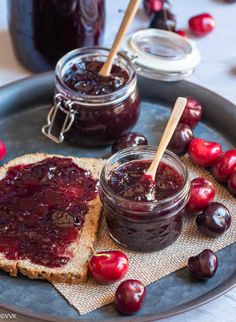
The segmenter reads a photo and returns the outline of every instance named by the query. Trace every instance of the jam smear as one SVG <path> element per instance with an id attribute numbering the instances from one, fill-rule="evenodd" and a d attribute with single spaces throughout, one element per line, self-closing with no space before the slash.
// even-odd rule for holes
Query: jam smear
<path id="1" fill-rule="evenodd" d="M 116 168 L 111 172 L 109 176 L 108 185 L 113 192 L 122 197 L 129 200 L 146 202 L 149 201 L 156 201 L 164 199 L 170 197 L 176 193 L 182 188 L 183 184 L 183 180 L 176 170 L 170 166 L 164 163 L 160 162 L 155 178 L 155 182 L 149 177 L 145 175 L 145 174 L 151 163 L 151 160 L 146 160 L 142 161 L 132 161 L 120 166 Z"/>
<path id="2" fill-rule="evenodd" d="M 83 224 L 85 216 L 88 211 L 88 201 L 95 199 L 97 192 L 97 182 L 92 177 L 90 172 L 80 168 L 70 158 L 65 158 L 51 157 L 37 163 L 25 165 L 19 165 L 9 168 L 5 178 L 0 181 L 0 251 L 9 259 L 27 259 L 36 264 L 44 265 L 48 267 L 59 267 L 66 264 L 72 255 L 67 249 L 70 244 L 75 241 Z"/>
<path id="3" fill-rule="evenodd" d="M 81 94 L 92 95 L 102 95 L 109 94 L 121 88 L 128 82 L 129 76 L 127 72 L 119 66 L 115 65 L 112 66 L 111 75 L 107 77 L 100 76 L 99 72 L 103 65 L 103 62 L 97 61 L 82 61 L 82 62 L 72 65 L 66 72 L 63 77 L 63 81 L 65 85 L 77 92 Z"/>

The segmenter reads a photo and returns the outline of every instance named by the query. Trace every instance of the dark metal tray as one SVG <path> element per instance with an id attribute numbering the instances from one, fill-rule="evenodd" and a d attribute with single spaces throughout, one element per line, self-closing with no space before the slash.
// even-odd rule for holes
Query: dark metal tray
<path id="1" fill-rule="evenodd" d="M 111 304 L 89 314 L 81 316 L 49 283 L 42 281 L 33 281 L 22 276 L 15 278 L 11 278 L 5 272 L 0 272 L 0 307 L 24 316 L 24 321 L 37 319 L 51 321 L 153 321 L 189 310 L 213 299 L 227 291 L 236 284 L 236 243 L 218 252 L 219 258 L 219 270 L 214 278 L 206 282 L 197 282 L 191 279 L 186 269 L 178 271 L 148 286 L 147 299 L 143 308 L 138 314 L 132 317 L 123 317 L 116 312 Z M 111 148 L 101 149 L 85 149 L 66 143 L 58 145 L 45 138 L 41 133 L 41 127 L 45 123 L 46 117 L 53 94 L 54 81 L 52 72 L 40 75 L 16 82 L 0 89 L 0 138 L 6 142 L 8 153 L 6 161 L 23 154 L 37 152 L 57 153 L 85 157 L 105 157 L 109 155 Z M 195 135 L 220 142 L 225 149 L 236 145 L 236 106 L 219 96 L 203 88 L 188 82 L 164 83 L 140 78 L 139 83 L 142 97 L 142 109 L 140 119 L 135 129 L 144 133 L 148 138 L 150 144 L 157 145 L 169 113 L 168 107 L 172 105 L 177 96 L 192 96 L 198 99 L 204 107 L 204 121 L 196 128 Z"/>

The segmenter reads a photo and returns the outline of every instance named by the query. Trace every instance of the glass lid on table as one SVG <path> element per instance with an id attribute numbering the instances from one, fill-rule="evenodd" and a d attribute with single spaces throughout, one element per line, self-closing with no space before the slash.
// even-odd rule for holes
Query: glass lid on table
<path id="1" fill-rule="evenodd" d="M 131 34 L 126 37 L 124 45 L 125 51 L 134 58 L 134 62 L 137 72 L 141 75 L 150 78 L 165 81 L 176 81 L 184 79 L 191 75 L 200 62 L 201 58 L 200 52 L 193 42 L 173 32 L 155 29 L 144 29 Z"/>

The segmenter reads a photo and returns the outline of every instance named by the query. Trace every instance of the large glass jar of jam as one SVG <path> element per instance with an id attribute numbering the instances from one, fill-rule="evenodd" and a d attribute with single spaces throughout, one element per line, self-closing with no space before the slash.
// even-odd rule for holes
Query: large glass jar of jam
<path id="1" fill-rule="evenodd" d="M 88 46 L 101 45 L 103 40 L 105 21 L 105 0 L 7 0 L 8 10 L 9 29 L 15 53 L 19 61 L 28 68 L 36 72 L 46 71 L 54 68 L 59 58 L 72 49 Z"/>
<path id="2" fill-rule="evenodd" d="M 52 139 L 58 143 L 63 141 L 65 132 L 65 138 L 81 146 L 102 146 L 111 144 L 119 135 L 131 129 L 137 122 L 139 115 L 140 98 L 137 87 L 137 78 L 134 66 L 131 60 L 123 53 L 118 53 L 113 65 L 110 76 L 106 77 L 99 76 L 98 74 L 109 53 L 109 49 L 96 47 L 78 49 L 70 52 L 60 59 L 56 67 L 56 93 L 54 101 L 54 105 L 48 117 L 49 125 L 43 128 L 43 132 Z"/>
<path id="3" fill-rule="evenodd" d="M 132 194 L 132 186 L 136 192 L 141 192 L 138 184 L 142 183 L 142 179 L 154 156 L 156 148 L 149 146 L 139 146 L 141 147 L 129 148 L 119 151 L 108 160 L 101 173 L 100 178 L 100 197 L 103 204 L 107 227 L 112 238 L 121 245 L 132 250 L 148 252 L 161 249 L 173 243 L 180 236 L 183 220 L 184 209 L 189 197 L 189 193 L 190 183 L 186 167 L 178 157 L 170 151 L 166 151 L 159 165 L 155 181 L 155 187 L 154 194 L 151 200 Z M 142 186 L 143 192 L 145 193 L 146 186 Z M 146 191 L 147 195 L 151 191 Z"/>

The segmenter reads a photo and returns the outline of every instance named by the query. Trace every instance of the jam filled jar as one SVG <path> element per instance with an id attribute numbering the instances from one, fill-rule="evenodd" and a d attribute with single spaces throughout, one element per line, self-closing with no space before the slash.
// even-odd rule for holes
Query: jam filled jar
<path id="1" fill-rule="evenodd" d="M 57 62 L 62 56 L 73 49 L 88 46 L 101 45 L 103 40 L 105 21 L 105 0 L 7 0 L 8 10 L 9 29 L 15 54 L 20 62 L 28 68 L 36 72 L 40 72 L 54 69 Z"/>
<path id="2" fill-rule="evenodd" d="M 129 249 L 136 251 L 150 252 L 161 249 L 171 244 L 180 236 L 183 220 L 184 209 L 189 197 L 190 182 L 186 168 L 180 159 L 174 154 L 167 150 L 164 154 L 157 171 L 153 189 L 151 194 L 147 183 L 143 180 L 146 171 L 150 165 L 156 151 L 155 147 L 149 146 L 141 147 L 129 148 L 120 151 L 115 154 L 108 160 L 101 173 L 100 178 L 100 197 L 103 204 L 107 227 L 110 235 L 116 242 Z"/>
<path id="3" fill-rule="evenodd" d="M 78 49 L 70 52 L 60 59 L 56 67 L 56 91 L 54 99 L 54 104 L 48 116 L 48 124 L 42 128 L 44 134 L 56 142 L 59 143 L 63 141 L 65 132 L 65 138 L 81 146 L 102 146 L 111 144 L 121 134 L 132 129 L 138 120 L 140 108 L 140 97 L 137 88 L 137 79 L 135 69 L 131 60 L 123 53 L 119 53 L 113 64 L 110 75 L 106 77 L 98 75 L 100 70 L 109 53 L 109 49 L 95 47 Z"/>

